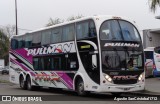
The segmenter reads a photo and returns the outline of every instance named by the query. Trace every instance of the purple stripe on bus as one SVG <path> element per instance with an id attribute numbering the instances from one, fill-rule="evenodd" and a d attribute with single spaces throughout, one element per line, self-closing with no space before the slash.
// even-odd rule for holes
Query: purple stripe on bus
<path id="1" fill-rule="evenodd" d="M 28 54 L 27 50 L 23 49 L 17 49 L 19 50 L 14 51 L 20 55 L 32 64 L 32 57 L 34 56 L 31 55 L 27 56 L 27 52 Z"/>
<path id="2" fill-rule="evenodd" d="M 66 82 L 70 89 L 73 89 L 73 81 L 66 73 L 62 72 L 55 72 Z"/>
<path id="3" fill-rule="evenodd" d="M 22 69 L 26 70 L 24 71 L 29 71 L 33 77 L 34 76 L 36 75 L 23 65 L 17 61 L 11 58 L 9 59 L 14 62 L 16 64 L 17 64 L 22 67 Z"/>

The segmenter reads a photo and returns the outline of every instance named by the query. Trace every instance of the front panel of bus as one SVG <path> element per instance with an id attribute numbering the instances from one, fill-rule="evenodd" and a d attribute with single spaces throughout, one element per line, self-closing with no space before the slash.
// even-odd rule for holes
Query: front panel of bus
<path id="1" fill-rule="evenodd" d="M 120 20 L 107 20 L 103 22 L 100 28 L 100 36 L 101 54 L 102 74 L 103 74 L 101 80 L 102 85 L 126 85 L 124 86 L 136 84 L 140 82 L 144 82 L 144 79 L 142 78 L 144 75 L 144 62 L 143 49 L 140 36 L 138 31 L 135 26 L 131 23 L 127 21 L 118 19 Z M 131 90 L 129 89 L 128 89 L 126 90 Z"/>

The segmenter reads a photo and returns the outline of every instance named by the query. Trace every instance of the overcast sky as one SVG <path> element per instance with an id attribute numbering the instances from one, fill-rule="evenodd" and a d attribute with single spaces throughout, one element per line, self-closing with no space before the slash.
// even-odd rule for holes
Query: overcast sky
<path id="1" fill-rule="evenodd" d="M 151 12 L 150 13 L 148 2 L 148 0 L 17 0 L 18 4 L 18 27 L 21 28 L 31 30 L 37 29 L 45 26 L 48 22 L 49 18 L 53 18 L 53 19 L 57 17 L 64 19 L 66 19 L 71 16 L 81 14 L 85 16 L 98 15 L 98 14 L 103 15 L 109 15 L 126 16 L 136 21 L 137 25 L 139 26 L 140 30 L 144 29 L 153 28 L 160 28 L 160 20 L 156 20 L 154 16 L 160 15 L 160 7 L 155 14 Z M 10 24 L 12 25 L 15 24 L 15 15 L 14 0 L 0 0 L 0 26 L 4 26 Z M 20 33 L 26 32 L 21 30 Z"/>

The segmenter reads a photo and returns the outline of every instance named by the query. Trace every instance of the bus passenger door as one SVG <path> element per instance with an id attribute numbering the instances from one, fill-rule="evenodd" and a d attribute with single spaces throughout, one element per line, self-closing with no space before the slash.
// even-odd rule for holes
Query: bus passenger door
<path id="1" fill-rule="evenodd" d="M 99 55 L 95 54 L 91 54 L 88 52 L 80 52 L 80 54 L 81 60 L 85 70 L 86 70 L 86 71 L 88 75 L 95 83 L 99 84 L 100 82 L 100 74 L 98 73 L 100 73 L 98 68 L 98 64 L 97 61 L 98 63 L 97 59 L 98 60 L 97 56 Z"/>

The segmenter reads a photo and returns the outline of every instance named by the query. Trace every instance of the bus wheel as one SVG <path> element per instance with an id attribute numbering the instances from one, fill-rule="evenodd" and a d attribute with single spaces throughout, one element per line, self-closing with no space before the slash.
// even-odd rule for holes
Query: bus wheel
<path id="1" fill-rule="evenodd" d="M 19 83 L 20 81 L 20 88 L 21 88 L 25 90 L 27 89 L 26 82 L 25 83 L 24 78 L 21 74 L 20 78 Z"/>
<path id="2" fill-rule="evenodd" d="M 33 90 L 34 90 L 33 86 L 31 85 L 31 81 L 30 77 L 27 77 L 27 89 L 32 91 Z"/>
<path id="3" fill-rule="evenodd" d="M 112 92 L 112 95 L 115 97 L 120 97 L 122 93 L 120 92 Z"/>
<path id="4" fill-rule="evenodd" d="M 77 92 L 77 94 L 81 96 L 87 95 L 86 94 L 86 92 L 84 90 L 84 83 L 82 79 L 79 79 L 76 86 L 77 90 L 76 88 Z"/>

